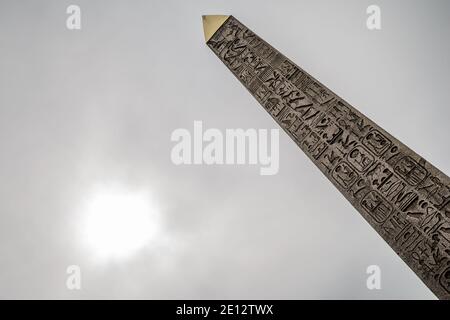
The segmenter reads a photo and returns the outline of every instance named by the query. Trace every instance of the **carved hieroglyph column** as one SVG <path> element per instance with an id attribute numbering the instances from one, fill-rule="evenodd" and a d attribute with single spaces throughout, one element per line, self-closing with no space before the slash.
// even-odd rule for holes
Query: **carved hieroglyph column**
<path id="1" fill-rule="evenodd" d="M 450 179 L 444 174 L 350 105 L 255 34 L 232 16 L 202 16 L 207 45 L 240 81 L 263 107 L 356 209 L 422 280 L 440 299 L 450 299 Z"/>

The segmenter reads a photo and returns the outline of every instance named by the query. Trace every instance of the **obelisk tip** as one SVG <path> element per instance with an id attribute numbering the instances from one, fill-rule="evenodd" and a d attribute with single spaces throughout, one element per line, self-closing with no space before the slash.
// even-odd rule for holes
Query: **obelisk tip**
<path id="1" fill-rule="evenodd" d="M 229 17 L 229 15 L 203 15 L 202 17 L 204 33 L 205 38 L 205 42 L 207 42 Z"/>

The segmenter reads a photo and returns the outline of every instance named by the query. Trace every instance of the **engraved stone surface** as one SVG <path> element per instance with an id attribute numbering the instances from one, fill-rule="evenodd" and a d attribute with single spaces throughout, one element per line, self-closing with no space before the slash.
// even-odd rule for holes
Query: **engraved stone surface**
<path id="1" fill-rule="evenodd" d="M 392 136 L 283 55 L 230 15 L 206 43 L 264 108 L 369 223 L 437 296 L 441 299 L 450 299 L 450 180 L 447 176 Z"/>

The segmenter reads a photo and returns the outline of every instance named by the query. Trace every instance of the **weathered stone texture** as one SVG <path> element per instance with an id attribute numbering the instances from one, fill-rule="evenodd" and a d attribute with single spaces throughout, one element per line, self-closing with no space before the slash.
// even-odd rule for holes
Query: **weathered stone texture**
<path id="1" fill-rule="evenodd" d="M 450 299 L 450 179 L 444 174 L 366 117 L 247 28 L 234 17 L 230 17 L 210 39 L 207 44 L 275 120 L 358 211 L 437 296 L 442 299 Z"/>

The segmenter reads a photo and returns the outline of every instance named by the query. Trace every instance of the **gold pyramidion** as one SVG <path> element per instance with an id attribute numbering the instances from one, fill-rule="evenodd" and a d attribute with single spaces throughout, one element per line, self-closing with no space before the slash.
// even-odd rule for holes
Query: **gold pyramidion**
<path id="1" fill-rule="evenodd" d="M 207 42 L 229 17 L 229 15 L 202 15 L 204 34 L 205 38 L 205 42 Z"/>

